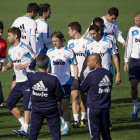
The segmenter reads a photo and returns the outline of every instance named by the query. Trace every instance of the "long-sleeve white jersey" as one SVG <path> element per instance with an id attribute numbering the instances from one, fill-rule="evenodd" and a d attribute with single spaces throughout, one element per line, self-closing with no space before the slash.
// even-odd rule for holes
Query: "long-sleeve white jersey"
<path id="1" fill-rule="evenodd" d="M 31 18 L 31 17 L 24 15 L 24 16 L 17 18 L 12 25 L 12 27 L 16 27 L 20 29 L 21 31 L 21 37 L 20 41 L 25 43 L 26 44 L 31 46 L 34 52 L 36 52 L 36 39 L 35 41 L 36 37 L 36 22 L 32 19 Z"/>
<path id="2" fill-rule="evenodd" d="M 42 49 L 45 47 L 45 48 L 50 49 L 52 44 L 51 35 L 51 29 L 49 25 L 45 20 L 38 18 L 36 21 L 37 25 L 36 40 L 36 46 L 37 52 L 38 54 L 41 50 Z"/>
<path id="3" fill-rule="evenodd" d="M 127 38 L 125 50 L 125 54 L 124 56 L 125 62 L 129 62 L 130 55 L 132 58 L 140 59 L 140 27 L 134 26 L 132 27 L 130 27 Z"/>
<path id="4" fill-rule="evenodd" d="M 105 24 L 104 31 L 105 35 L 106 35 L 110 34 L 115 36 L 115 37 L 120 43 L 124 43 L 125 41 L 122 35 L 122 32 L 119 30 L 117 21 L 116 20 L 113 22 L 111 22 L 107 21 L 104 17 L 100 17 L 104 20 L 104 26 Z M 89 28 L 88 28 L 85 33 L 84 36 L 85 38 L 89 38 L 90 36 L 89 32 Z M 93 23 L 92 21 L 91 26 Z"/>

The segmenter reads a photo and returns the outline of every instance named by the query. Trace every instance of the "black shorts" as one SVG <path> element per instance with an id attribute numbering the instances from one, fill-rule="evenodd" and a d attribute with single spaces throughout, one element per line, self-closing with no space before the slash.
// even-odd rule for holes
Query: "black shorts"
<path id="1" fill-rule="evenodd" d="M 78 90 L 80 89 L 80 83 L 81 85 L 80 78 L 78 76 L 79 87 L 78 88 L 74 88 L 73 83 L 74 79 L 76 78 L 74 77 L 72 77 L 72 80 L 71 91 Z"/>
<path id="2" fill-rule="evenodd" d="M 140 59 L 131 58 L 130 62 L 129 71 L 129 81 L 133 79 L 138 79 L 136 80 L 140 81 Z"/>

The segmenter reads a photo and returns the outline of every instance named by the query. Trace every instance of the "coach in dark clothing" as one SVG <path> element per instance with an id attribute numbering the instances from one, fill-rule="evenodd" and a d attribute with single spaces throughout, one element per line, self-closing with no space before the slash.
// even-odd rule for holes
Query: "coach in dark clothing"
<path id="1" fill-rule="evenodd" d="M 48 125 L 52 136 L 52 140 L 59 140 L 61 139 L 60 130 L 60 117 L 57 101 L 62 99 L 64 95 L 64 92 L 59 81 L 57 77 L 53 75 L 47 73 L 47 70 L 49 59 L 46 55 L 40 54 L 39 54 L 36 60 L 37 65 L 40 71 L 33 74 L 29 74 L 28 76 L 30 83 L 32 87 L 32 94 L 31 99 L 32 103 L 31 122 L 30 132 L 29 136 L 29 140 L 37 140 L 37 137 L 42 126 L 44 120 L 46 117 L 47 123 Z"/>
<path id="2" fill-rule="evenodd" d="M 111 97 L 112 81 L 113 83 L 111 72 L 101 67 L 101 59 L 100 55 L 95 53 L 90 55 L 87 60 L 87 64 L 89 67 L 90 71 L 82 83 L 80 89 L 85 92 L 88 91 L 87 98 L 87 106 L 88 124 L 89 130 L 91 137 L 92 140 L 100 140 L 100 131 L 104 140 L 111 140 L 110 132 L 109 128 L 110 128 L 109 110 L 111 106 Z"/>

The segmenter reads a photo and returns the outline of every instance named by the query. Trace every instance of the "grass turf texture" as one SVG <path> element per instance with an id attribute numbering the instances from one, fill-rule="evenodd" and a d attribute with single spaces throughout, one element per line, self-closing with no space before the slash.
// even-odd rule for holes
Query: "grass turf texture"
<path id="1" fill-rule="evenodd" d="M 48 21 L 51 27 L 52 31 L 56 31 L 61 30 L 68 42 L 70 38 L 67 32 L 68 32 L 67 26 L 69 22 L 77 21 L 81 24 L 82 28 L 82 33 L 84 33 L 95 17 L 100 17 L 106 15 L 109 8 L 114 7 L 118 7 L 120 15 L 117 20 L 120 28 L 122 30 L 124 38 L 126 39 L 129 27 L 134 25 L 134 16 L 139 10 L 140 1 L 126 0 L 128 1 L 122 0 L 113 1 L 111 0 L 105 0 L 107 1 L 101 0 L 98 1 L 92 0 L 59 0 L 48 1 L 44 0 L 29 0 L 31 1 L 25 0 L 1 0 L 0 5 L 0 19 L 4 24 L 4 31 L 3 38 L 7 40 L 7 29 L 10 28 L 13 22 L 16 18 L 25 14 L 28 3 L 35 2 L 39 4 L 42 3 L 50 3 L 52 12 L 51 17 Z M 110 113 L 113 125 L 112 129 L 111 134 L 113 140 L 136 140 L 139 138 L 140 128 L 140 113 L 137 119 L 132 119 L 131 115 L 133 110 L 133 106 L 132 101 L 130 94 L 130 87 L 128 79 L 128 75 L 123 71 L 124 61 L 123 59 L 124 55 L 124 49 L 120 43 L 118 43 L 120 56 L 121 56 L 121 72 L 122 82 L 119 86 L 115 85 L 115 77 L 114 80 L 114 84 L 112 94 L 112 107 Z M 6 139 L 11 139 L 9 140 L 22 139 L 14 135 L 12 131 L 14 129 L 19 129 L 20 124 L 17 120 L 6 107 L 4 102 L 2 107 L 0 107 L 0 140 Z M 90 138 L 88 128 L 72 129 L 70 126 L 70 134 L 67 136 L 62 136 L 62 140 L 89 140 Z M 0 79 L 2 83 L 4 96 L 6 100 L 10 92 L 12 77 L 12 70 L 9 70 L 8 72 L 0 74 Z M 45 121 L 38 138 L 40 140 L 51 139 L 51 136 L 48 127 L 45 123 Z M 20 101 L 18 105 L 22 111 L 22 101 Z M 73 121 L 72 113 L 71 115 L 71 121 Z M 8 48 L 11 46 L 8 42 Z M 67 43 L 65 41 L 65 46 Z"/>

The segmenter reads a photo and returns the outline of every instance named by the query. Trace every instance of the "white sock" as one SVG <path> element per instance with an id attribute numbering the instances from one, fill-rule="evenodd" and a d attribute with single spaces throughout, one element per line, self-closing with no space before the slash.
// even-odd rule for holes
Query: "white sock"
<path id="1" fill-rule="evenodd" d="M 134 100 L 133 101 L 134 105 L 134 109 L 138 109 L 139 107 L 138 103 L 138 99 Z"/>
<path id="2" fill-rule="evenodd" d="M 27 134 L 28 128 L 28 124 L 25 124 L 24 122 L 24 130 Z"/>
<path id="3" fill-rule="evenodd" d="M 60 118 L 62 123 L 64 123 L 64 119 L 62 115 Z"/>
<path id="4" fill-rule="evenodd" d="M 79 114 L 73 114 L 74 120 L 75 122 L 76 120 L 79 124 Z"/>
<path id="5" fill-rule="evenodd" d="M 81 112 L 81 120 L 86 119 L 86 112 Z"/>
<path id="6" fill-rule="evenodd" d="M 22 117 L 18 119 L 22 126 L 24 126 L 24 117 Z"/>
<path id="7" fill-rule="evenodd" d="M 71 122 L 68 121 L 63 122 L 65 123 L 64 128 L 65 129 L 69 130 L 69 123 Z"/>

